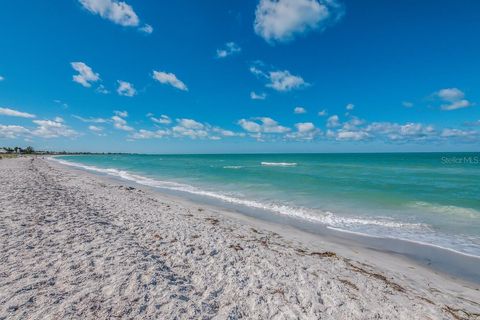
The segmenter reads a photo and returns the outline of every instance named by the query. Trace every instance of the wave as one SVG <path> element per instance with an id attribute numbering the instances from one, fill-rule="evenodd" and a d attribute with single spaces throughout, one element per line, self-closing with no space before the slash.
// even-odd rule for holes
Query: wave
<path id="1" fill-rule="evenodd" d="M 112 168 L 105 169 L 73 162 L 52 158 L 50 158 L 62 164 L 81 168 L 87 170 L 106 174 L 144 185 L 189 193 L 204 196 L 221 200 L 228 203 L 236 204 L 258 209 L 266 210 L 272 212 L 309 221 L 332 226 L 365 225 L 373 225 L 391 228 L 423 228 L 422 224 L 398 222 L 387 218 L 381 219 L 374 219 L 354 217 L 347 217 L 339 216 L 329 211 L 323 211 L 272 202 L 263 202 L 239 198 L 234 195 L 206 190 L 200 189 L 191 185 L 168 181 L 154 179 L 130 173 L 126 171 Z"/>
<path id="2" fill-rule="evenodd" d="M 297 163 L 279 162 L 261 162 L 261 165 L 264 166 L 273 166 L 288 167 L 297 166 Z"/>
<path id="3" fill-rule="evenodd" d="M 439 238 L 431 229 L 428 225 L 421 223 L 402 222 L 388 217 L 365 217 L 341 215 L 332 212 L 285 204 L 272 201 L 270 202 L 265 201 L 263 202 L 241 198 L 236 195 L 201 189 L 187 184 L 150 178 L 114 168 L 101 168 L 63 160 L 56 158 L 49 158 L 52 160 L 62 164 L 108 175 L 147 186 L 167 190 L 181 192 L 215 199 L 227 203 L 262 210 L 307 222 L 315 223 L 323 225 L 328 228 L 335 229 L 341 231 L 350 232 L 362 234 L 368 236 L 373 236 L 393 238 L 410 241 L 422 241 L 426 243 L 442 243 L 442 247 L 447 249 L 459 246 L 463 248 L 472 244 L 463 243 L 460 239 L 453 239 Z M 472 248 L 476 255 L 478 249 Z M 447 241 L 444 246 L 445 239 Z"/>
<path id="4" fill-rule="evenodd" d="M 408 206 L 416 209 L 420 209 L 437 214 L 453 216 L 475 219 L 480 217 L 480 212 L 472 208 L 468 208 L 455 206 L 451 205 L 443 205 L 426 202 L 420 201 L 416 201 L 418 202 L 409 203 Z"/>
<path id="5" fill-rule="evenodd" d="M 225 166 L 222 168 L 227 169 L 240 169 L 245 167 L 243 166 Z"/>

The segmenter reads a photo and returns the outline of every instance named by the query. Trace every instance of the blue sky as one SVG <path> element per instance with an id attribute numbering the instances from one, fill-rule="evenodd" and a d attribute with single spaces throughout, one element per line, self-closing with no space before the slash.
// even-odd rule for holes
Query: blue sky
<path id="1" fill-rule="evenodd" d="M 216 1 L 74 0 L 4 2 L 0 15 L 2 47 L 0 51 L 0 145 L 31 145 L 38 149 L 81 151 L 112 151 L 157 153 L 264 152 L 453 151 L 460 150 L 478 151 L 480 139 L 480 41 L 479 1 L 445 1 L 261 0 Z"/>

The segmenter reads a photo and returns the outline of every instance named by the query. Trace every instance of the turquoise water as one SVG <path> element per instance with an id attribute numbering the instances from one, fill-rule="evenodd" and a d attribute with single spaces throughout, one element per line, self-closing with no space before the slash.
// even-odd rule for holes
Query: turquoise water
<path id="1" fill-rule="evenodd" d="M 400 154 L 287 154 L 243 155 L 105 155 L 63 156 L 56 159 L 93 171 L 118 177 L 154 187 L 189 193 L 231 204 L 267 210 L 278 215 L 284 215 L 313 224 L 319 224 L 333 229 L 366 234 L 372 236 L 397 238 L 426 243 L 473 255 L 480 256 L 480 153 L 448 153 Z"/>

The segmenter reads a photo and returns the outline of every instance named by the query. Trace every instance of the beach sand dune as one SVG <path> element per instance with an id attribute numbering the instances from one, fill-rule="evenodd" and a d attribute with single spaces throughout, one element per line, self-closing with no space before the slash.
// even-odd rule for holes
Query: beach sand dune
<path id="1" fill-rule="evenodd" d="M 270 230 L 254 227 L 204 206 L 172 198 L 147 189 L 141 189 L 54 164 L 41 158 L 0 159 L 0 319 L 66 319 L 71 318 L 94 319 L 133 318 L 160 319 L 474 319 L 480 318 L 480 292 L 473 286 L 458 284 L 453 291 L 447 291 L 436 281 L 414 281 L 405 274 L 383 270 L 344 257 L 328 247 L 321 248 L 294 241 Z"/>

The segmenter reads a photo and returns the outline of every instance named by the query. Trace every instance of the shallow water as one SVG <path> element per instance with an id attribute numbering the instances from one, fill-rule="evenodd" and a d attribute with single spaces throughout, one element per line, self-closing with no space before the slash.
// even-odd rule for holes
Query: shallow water
<path id="1" fill-rule="evenodd" d="M 278 154 L 234 155 L 93 155 L 56 157 L 61 161 L 67 161 L 85 169 L 118 177 L 153 187 L 184 192 L 233 204 L 268 210 L 279 215 L 286 215 L 310 223 L 346 231 L 363 233 L 372 236 L 387 237 L 422 242 L 480 257 L 480 153 L 397 153 L 393 154 Z"/>

